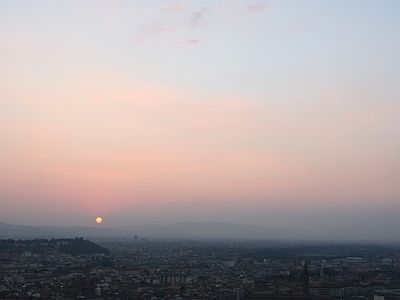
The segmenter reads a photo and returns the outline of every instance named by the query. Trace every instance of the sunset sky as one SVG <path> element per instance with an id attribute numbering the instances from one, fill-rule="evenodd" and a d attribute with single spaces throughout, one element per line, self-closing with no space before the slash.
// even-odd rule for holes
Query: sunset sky
<path id="1" fill-rule="evenodd" d="M 290 227 L 326 237 L 400 239 L 400 1 L 185 1 L 3 1 L 0 8 L 0 221 L 12 224 L 39 225 L 129 226 L 154 223 L 165 224 L 183 221 L 221 221 L 268 226 Z M 101 225 L 94 224 L 97 215 L 104 217 Z"/>

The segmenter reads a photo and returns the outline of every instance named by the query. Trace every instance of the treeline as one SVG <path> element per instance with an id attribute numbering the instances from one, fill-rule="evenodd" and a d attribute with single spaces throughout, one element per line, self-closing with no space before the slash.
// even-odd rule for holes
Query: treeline
<path id="1" fill-rule="evenodd" d="M 25 251 L 29 251 L 33 254 L 43 254 L 47 252 L 56 250 L 65 253 L 73 255 L 107 254 L 109 254 L 109 250 L 99 245 L 89 241 L 82 238 L 77 238 L 73 239 L 38 239 L 26 240 L 0 239 L 0 253 L 16 253 L 21 254 Z"/>

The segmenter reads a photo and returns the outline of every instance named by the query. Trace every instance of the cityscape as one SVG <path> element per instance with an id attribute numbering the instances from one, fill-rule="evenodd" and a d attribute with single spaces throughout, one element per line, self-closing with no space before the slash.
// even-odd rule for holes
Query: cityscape
<path id="1" fill-rule="evenodd" d="M 346 299 L 385 300 L 400 299 L 400 247 L 398 243 L 378 244 L 342 243 L 247 240 L 153 240 L 135 236 L 128 239 L 103 239 L 93 242 L 83 238 L 65 239 L 54 239 L 0 240 L 0 299 L 154 299 L 172 299 L 176 300 L 193 299 L 248 299 L 295 300 Z"/>

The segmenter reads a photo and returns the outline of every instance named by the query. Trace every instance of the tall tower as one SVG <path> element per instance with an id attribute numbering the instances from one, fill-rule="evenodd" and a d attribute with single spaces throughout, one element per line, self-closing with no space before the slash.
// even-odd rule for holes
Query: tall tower
<path id="1" fill-rule="evenodd" d="M 304 267 L 302 277 L 302 293 L 304 294 L 308 294 L 309 292 L 309 279 L 307 263 L 305 260 Z"/>

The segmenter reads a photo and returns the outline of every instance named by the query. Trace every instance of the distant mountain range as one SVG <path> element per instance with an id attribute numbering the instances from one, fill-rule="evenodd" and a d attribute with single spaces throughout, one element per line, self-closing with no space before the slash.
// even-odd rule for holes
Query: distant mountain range
<path id="1" fill-rule="evenodd" d="M 294 229 L 277 227 L 266 227 L 250 225 L 243 225 L 227 222 L 205 222 L 201 223 L 187 222 L 183 222 L 166 225 L 161 225 L 153 224 L 128 227 L 104 228 L 105 227 L 61 226 L 36 226 L 12 225 L 0 222 L 0 238 L 71 238 L 75 237 L 94 238 L 133 238 L 136 234 L 141 238 L 166 239 L 250 239 L 284 240 L 301 239 L 305 237 Z"/>

